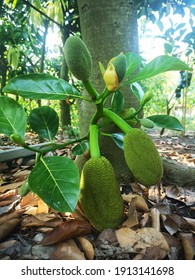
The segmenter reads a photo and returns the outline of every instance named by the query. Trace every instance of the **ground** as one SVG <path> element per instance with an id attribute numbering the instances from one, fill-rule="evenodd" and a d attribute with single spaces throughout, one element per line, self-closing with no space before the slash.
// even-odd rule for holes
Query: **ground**
<path id="1" fill-rule="evenodd" d="M 120 186 L 125 205 L 124 214 L 124 222 L 117 230 L 107 229 L 102 232 L 97 232 L 85 218 L 78 204 L 75 213 L 59 213 L 49 208 L 37 197 L 31 193 L 22 198 L 19 194 L 19 188 L 29 174 L 35 161 L 32 157 L 26 158 L 21 158 L 0 162 L 0 259 L 115 259 L 195 259 L 195 185 L 182 187 L 175 185 L 161 183 L 160 185 L 147 188 L 135 182 Z M 161 155 L 165 156 L 194 167 L 195 163 L 195 146 L 194 133 L 189 133 L 186 137 L 181 137 L 176 134 L 159 137 L 159 132 L 151 135 L 152 136 Z M 1 137 L 0 150 L 6 149 L 11 144 L 6 137 Z M 71 153 L 71 146 L 63 150 L 57 151 L 57 154 L 74 158 Z M 26 135 L 30 144 L 38 142 L 37 137 L 30 133 Z"/>

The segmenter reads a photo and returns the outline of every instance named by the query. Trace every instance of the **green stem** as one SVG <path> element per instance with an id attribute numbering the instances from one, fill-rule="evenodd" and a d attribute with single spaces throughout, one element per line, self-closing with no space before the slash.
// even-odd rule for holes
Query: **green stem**
<path id="1" fill-rule="evenodd" d="M 79 139 L 75 139 L 71 141 L 68 141 L 64 143 L 59 144 L 53 143 L 48 143 L 44 145 L 46 146 L 42 146 L 40 149 L 34 148 L 26 144 L 24 147 L 25 149 L 30 150 L 41 155 L 43 155 L 48 152 L 53 151 L 57 149 L 61 149 L 64 148 L 69 145 L 81 142 L 84 140 L 85 140 L 89 137 L 87 136 L 84 137 Z"/>
<path id="2" fill-rule="evenodd" d="M 113 112 L 107 109 L 103 109 L 103 116 L 109 119 L 116 125 L 125 133 L 128 133 L 132 128 L 129 124 L 116 114 Z"/>
<path id="3" fill-rule="evenodd" d="M 82 82 L 85 88 L 92 98 L 92 99 L 96 99 L 94 100 L 98 99 L 99 95 L 97 91 L 95 89 L 92 84 L 89 80 L 85 81 Z"/>
<path id="4" fill-rule="evenodd" d="M 101 156 L 99 147 L 98 136 L 98 125 L 94 124 L 90 124 L 90 135 L 89 140 L 90 152 L 90 156 L 93 158 L 99 158 Z"/>

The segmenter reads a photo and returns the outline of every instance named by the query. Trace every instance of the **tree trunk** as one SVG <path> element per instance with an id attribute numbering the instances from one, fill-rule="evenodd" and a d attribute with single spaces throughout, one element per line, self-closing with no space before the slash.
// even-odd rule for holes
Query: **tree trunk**
<path id="1" fill-rule="evenodd" d="M 112 0 L 105 1 L 101 0 L 98 1 L 94 0 L 79 0 L 78 3 L 81 31 L 82 37 L 88 48 L 92 56 L 93 64 L 93 72 L 90 79 L 97 91 L 101 92 L 105 86 L 99 67 L 99 61 L 106 67 L 110 59 L 122 52 L 138 52 L 138 40 L 137 15 L 134 3 L 135 1 L 130 0 L 126 1 Z M 121 182 L 128 182 L 132 177 L 126 164 L 123 153 L 109 137 L 100 137 L 100 144 L 101 154 L 107 157 L 113 165 L 117 176 Z M 94 106 L 86 102 L 78 101 L 79 116 L 80 132 L 81 136 L 84 136 L 88 130 L 90 118 L 94 112 Z M 127 107 L 137 107 L 136 99 L 130 92 L 129 88 L 125 88 L 125 99 Z M 77 159 L 78 166 L 82 169 L 83 160 Z M 108 130 L 113 133 L 113 126 Z M 82 93 L 85 95 L 88 93 Z"/>

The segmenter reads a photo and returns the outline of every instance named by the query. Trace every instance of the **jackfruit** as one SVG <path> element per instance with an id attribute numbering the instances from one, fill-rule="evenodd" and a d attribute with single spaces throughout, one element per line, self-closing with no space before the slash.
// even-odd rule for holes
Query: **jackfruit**
<path id="1" fill-rule="evenodd" d="M 145 118 L 144 119 L 140 119 L 140 124 L 145 127 L 148 128 L 153 128 L 154 126 L 154 122 L 152 120 Z"/>
<path id="2" fill-rule="evenodd" d="M 111 60 L 111 61 L 113 64 L 115 68 L 117 75 L 119 84 L 124 78 L 126 73 L 127 65 L 127 61 L 126 56 L 122 53 L 120 53 L 120 54 L 112 59 Z"/>
<path id="3" fill-rule="evenodd" d="M 133 128 L 125 135 L 124 140 L 124 151 L 125 159 L 129 168 L 136 179 L 140 183 L 146 186 L 151 186 L 159 183 L 162 177 L 163 173 L 163 168 L 162 161 L 153 141 L 147 133 L 142 130 L 138 128 Z"/>
<path id="4" fill-rule="evenodd" d="M 91 223 L 97 230 L 101 231 L 108 228 L 116 228 L 122 223 L 124 210 L 123 207 L 123 201 L 117 181 L 113 168 L 111 164 L 105 157 L 102 156 L 98 158 L 90 158 L 85 164 L 82 171 L 81 178 L 81 189 L 80 200 L 84 213 Z"/>
<path id="5" fill-rule="evenodd" d="M 77 36 L 70 36 L 66 41 L 64 47 L 64 51 L 65 59 L 70 70 L 74 76 L 78 79 L 82 81 L 87 81 L 89 78 L 91 74 L 92 68 L 92 59 L 89 51 L 82 39 L 81 39 Z"/>

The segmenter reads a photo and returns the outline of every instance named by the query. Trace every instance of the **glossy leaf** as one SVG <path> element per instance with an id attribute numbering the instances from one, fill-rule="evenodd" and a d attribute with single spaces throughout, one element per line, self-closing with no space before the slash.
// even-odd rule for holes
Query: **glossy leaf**
<path id="1" fill-rule="evenodd" d="M 151 120 L 152 120 L 156 126 L 168 129 L 180 131 L 183 131 L 183 128 L 179 120 L 176 118 L 172 116 L 166 115 L 154 115 L 147 118 Z"/>
<path id="2" fill-rule="evenodd" d="M 76 206 L 79 197 L 80 189 L 79 177 L 79 172 L 74 162 L 70 159 L 66 157 L 62 157 L 56 156 L 51 157 L 47 157 L 41 158 L 40 162 L 36 165 L 30 174 L 28 180 L 29 186 L 32 191 L 36 194 L 49 206 L 59 212 L 73 212 Z"/>
<path id="3" fill-rule="evenodd" d="M 169 71 L 191 70 L 186 63 L 175 57 L 165 56 L 167 55 L 162 55 L 157 57 L 150 62 L 139 72 L 129 80 L 130 83 L 137 82 L 147 78 L 149 78 L 164 72 Z"/>
<path id="4" fill-rule="evenodd" d="M 0 133 L 2 133 L 8 136 L 10 136 L 13 134 L 17 134 L 21 136 L 23 138 L 26 130 L 26 115 L 23 109 L 16 101 L 11 98 L 5 96 L 1 96 L 0 99 Z"/>
<path id="5" fill-rule="evenodd" d="M 123 94 L 119 91 L 118 91 L 114 93 L 113 93 L 111 102 L 111 106 L 112 110 L 116 113 L 120 113 L 122 110 L 124 106 L 124 98 Z"/>
<path id="6" fill-rule="evenodd" d="M 33 110 L 32 110 L 29 116 L 29 123 L 31 127 L 37 134 L 43 138 L 49 139 L 50 140 L 54 139 L 55 136 L 58 130 L 59 124 L 59 118 L 55 110 L 47 106 L 42 106 Z"/>
<path id="7" fill-rule="evenodd" d="M 135 53 L 131 52 L 127 52 L 126 54 L 125 52 L 125 55 L 127 59 L 127 69 L 125 77 L 129 76 L 131 74 L 140 66 L 142 59 L 142 57 Z"/>
<path id="8" fill-rule="evenodd" d="M 50 75 L 46 74 L 34 73 L 36 74 L 30 74 L 18 76 L 11 79 L 3 89 L 3 92 L 7 93 L 16 94 L 21 96 L 25 98 L 36 99 L 62 100 L 64 100 L 68 97 L 76 98 L 76 97 L 80 96 L 80 93 L 72 86 L 65 81 L 66 80 L 59 79 Z"/>
<path id="9" fill-rule="evenodd" d="M 73 147 L 72 152 L 73 155 L 76 156 L 84 154 L 89 148 L 89 144 L 87 140 L 83 141 L 82 142 L 77 144 L 77 145 Z"/>
<path id="10" fill-rule="evenodd" d="M 113 133 L 111 137 L 112 139 L 116 144 L 119 148 L 123 150 L 124 149 L 123 145 L 123 141 L 124 135 L 123 133 Z"/>

